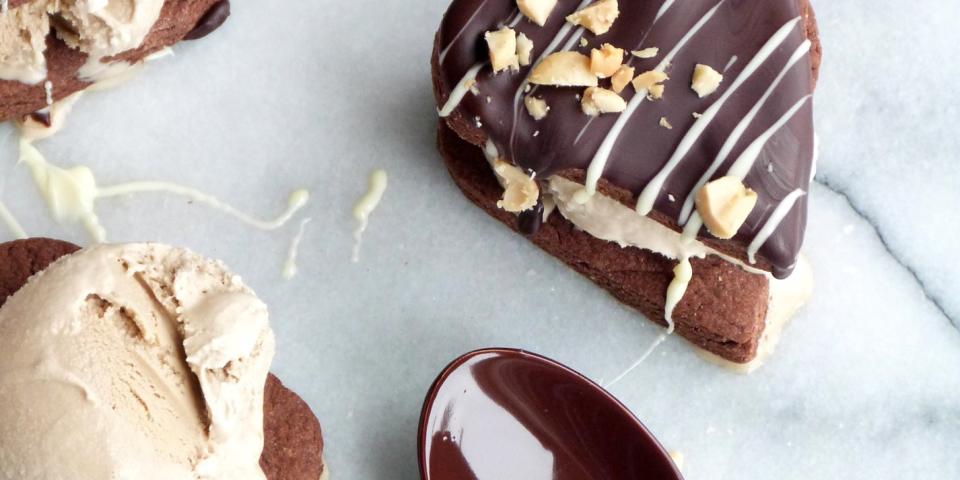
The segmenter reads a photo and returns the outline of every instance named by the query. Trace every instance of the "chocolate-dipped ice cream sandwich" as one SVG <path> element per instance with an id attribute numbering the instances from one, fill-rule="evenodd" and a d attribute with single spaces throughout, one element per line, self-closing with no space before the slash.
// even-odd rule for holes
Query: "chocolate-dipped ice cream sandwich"
<path id="1" fill-rule="evenodd" d="M 268 372 L 274 353 L 274 340 L 265 305 L 220 263 L 208 260 L 188 251 L 155 244 L 101 245 L 81 250 L 70 244 L 45 238 L 0 244 L 0 413 L 0 479 L 84 478 L 316 480 L 328 476 L 322 460 L 323 443 L 319 423 L 307 405 Z"/>
<path id="2" fill-rule="evenodd" d="M 212 32 L 225 21 L 230 11 L 229 0 L 0 0 L 0 121 L 15 119 L 34 114 L 42 118 L 51 104 L 97 83 L 118 77 L 158 52 L 184 39 L 200 38 Z"/>
<path id="3" fill-rule="evenodd" d="M 453 0 L 438 31 L 432 57 L 434 90 L 439 114 L 439 148 L 455 182 L 473 202 L 653 320 L 709 352 L 737 364 L 749 364 L 768 353 L 783 324 L 806 300 L 813 285 L 809 268 L 800 254 L 807 218 L 806 195 L 813 175 L 816 151 L 811 104 L 822 52 L 809 0 L 659 0 L 620 2 L 613 0 Z"/>

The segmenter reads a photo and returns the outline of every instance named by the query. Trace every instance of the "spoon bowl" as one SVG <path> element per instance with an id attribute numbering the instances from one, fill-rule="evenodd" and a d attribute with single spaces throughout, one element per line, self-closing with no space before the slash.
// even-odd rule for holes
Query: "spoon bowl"
<path id="1" fill-rule="evenodd" d="M 428 393 L 421 417 L 418 446 L 421 480 L 682 480 L 681 475 L 664 449 L 640 421 L 619 401 L 599 386 L 580 374 L 554 361 L 538 355 L 514 349 L 487 349 L 471 352 L 457 359 L 442 372 Z"/>

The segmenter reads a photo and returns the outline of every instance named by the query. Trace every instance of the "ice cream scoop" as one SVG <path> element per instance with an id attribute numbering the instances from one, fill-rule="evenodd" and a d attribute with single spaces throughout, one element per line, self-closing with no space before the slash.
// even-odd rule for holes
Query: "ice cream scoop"
<path id="1" fill-rule="evenodd" d="M 508 349 L 487 349 L 469 353 L 457 359 L 442 372 L 428 393 L 421 417 L 418 448 L 422 480 L 599 480 L 620 479 L 683 480 L 664 448 L 625 406 L 603 389 L 578 373 L 550 359 L 524 351 Z"/>
<path id="2" fill-rule="evenodd" d="M 0 452 L 0 478 L 264 479 L 259 461 L 264 443 L 264 387 L 275 347 L 266 307 L 242 281 L 220 264 L 185 250 L 154 244 L 93 246 L 57 261 L 29 281 L 0 307 Z"/>

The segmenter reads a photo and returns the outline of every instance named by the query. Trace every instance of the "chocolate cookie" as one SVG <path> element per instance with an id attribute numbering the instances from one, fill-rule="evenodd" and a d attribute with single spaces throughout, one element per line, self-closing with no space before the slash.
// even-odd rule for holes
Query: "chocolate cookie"
<path id="1" fill-rule="evenodd" d="M 316 480 L 324 474 L 325 466 L 322 459 L 323 443 L 320 424 L 308 405 L 293 392 L 284 387 L 278 378 L 270 374 L 267 380 L 264 396 L 264 449 L 260 462 L 268 480 Z M 50 239 L 36 238 L 0 244 L 0 308 L 6 299 L 22 287 L 31 276 L 41 271 L 61 257 L 76 251 L 80 248 L 69 243 Z"/>
<path id="2" fill-rule="evenodd" d="M 78 246 L 58 240 L 37 238 L 28 240 L 18 241 L 0 244 L 0 307 L 12 295 L 22 287 L 32 275 L 42 270 L 59 258 L 79 250 Z"/>
<path id="3" fill-rule="evenodd" d="M 755 357 L 765 324 L 769 289 L 766 277 L 747 273 L 732 264 L 717 257 L 693 260 L 694 276 L 686 294 L 674 312 L 677 333 L 699 347 L 734 362 L 747 363 Z M 622 248 L 616 244 L 598 239 L 579 229 L 555 212 L 530 239 L 538 246 L 602 287 L 623 303 L 637 309 L 653 321 L 665 326 L 664 315 L 666 291 L 673 278 L 675 262 L 651 251 L 634 248 Z M 462 139 L 441 121 L 438 132 L 440 150 L 451 176 L 467 198 L 486 212 L 509 227 L 517 229 L 516 216 L 496 207 L 503 190 L 493 175 L 480 150 Z M 722 277 L 722 283 L 715 282 Z"/>
<path id="4" fill-rule="evenodd" d="M 124 61 L 134 64 L 142 61 L 151 54 L 179 42 L 189 35 L 193 38 L 200 38 L 220 26 L 229 14 L 229 0 L 166 0 L 157 20 L 143 42 L 138 48 L 104 59 L 105 62 Z M 58 100 L 89 87 L 90 83 L 78 77 L 79 71 L 87 60 L 87 55 L 67 45 L 52 30 L 47 37 L 46 61 L 47 65 L 47 79 L 52 83 L 51 94 L 53 100 Z M 20 118 L 47 107 L 47 92 L 44 83 L 30 84 L 7 80 L 0 80 L 0 121 Z M 26 8 L 31 0 L 10 0 L 9 9 Z"/>

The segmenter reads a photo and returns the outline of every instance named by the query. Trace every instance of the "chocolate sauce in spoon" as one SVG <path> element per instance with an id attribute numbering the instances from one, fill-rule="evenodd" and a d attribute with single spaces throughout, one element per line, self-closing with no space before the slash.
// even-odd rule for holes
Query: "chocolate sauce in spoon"
<path id="1" fill-rule="evenodd" d="M 561 364 L 531 353 L 509 349 L 488 349 L 470 353 L 456 360 L 443 371 L 427 395 L 421 419 L 419 441 L 420 471 L 423 480 L 683 480 L 663 448 L 643 425 L 625 406 L 596 384 Z"/>

